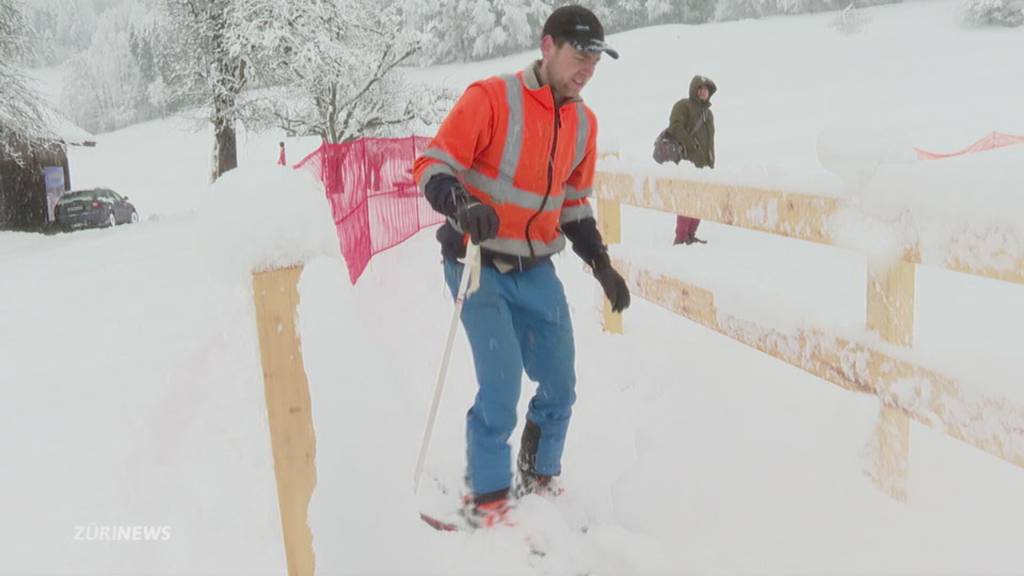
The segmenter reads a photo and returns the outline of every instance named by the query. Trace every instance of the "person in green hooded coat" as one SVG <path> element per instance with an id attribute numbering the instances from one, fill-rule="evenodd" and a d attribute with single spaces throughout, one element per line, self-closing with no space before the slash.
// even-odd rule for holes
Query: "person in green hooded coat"
<path id="1" fill-rule="evenodd" d="M 689 89 L 689 97 L 678 101 L 673 107 L 670 117 L 670 125 L 658 139 L 670 139 L 675 145 L 675 154 L 666 159 L 677 162 L 686 159 L 699 168 L 714 168 L 715 163 L 714 140 L 715 131 L 713 115 L 711 111 L 711 97 L 717 90 L 716 84 L 706 76 L 696 75 L 691 81 Z M 700 223 L 699 219 L 682 216 L 677 216 L 675 244 L 706 243 L 695 236 Z"/>

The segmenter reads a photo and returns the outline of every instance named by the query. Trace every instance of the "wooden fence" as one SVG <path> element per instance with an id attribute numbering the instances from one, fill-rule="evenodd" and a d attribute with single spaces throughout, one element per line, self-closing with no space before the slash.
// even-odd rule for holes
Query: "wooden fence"
<path id="1" fill-rule="evenodd" d="M 916 266 L 921 262 L 920 246 L 905 246 L 901 258 L 885 268 L 868 267 L 866 328 L 878 334 L 883 342 L 875 344 L 854 341 L 812 328 L 786 332 L 729 315 L 717 309 L 713 292 L 618 258 L 613 262 L 627 279 L 634 293 L 658 305 L 849 390 L 879 397 L 880 413 L 870 447 L 874 457 L 866 470 L 879 488 L 897 500 L 906 501 L 911 418 L 1016 465 L 1024 468 L 1024 408 L 963 389 L 959 381 L 901 359 L 900 348 L 912 347 Z M 825 244 L 834 244 L 829 221 L 845 207 L 843 199 L 790 193 L 774 190 L 664 178 L 646 178 L 627 173 L 600 171 L 595 180 L 599 225 L 608 245 L 622 242 L 621 204 L 690 216 L 767 233 Z M 1015 266 L 1004 268 L 975 265 L 950 252 L 942 263 L 946 269 L 1024 284 L 1024 254 L 1009 255 Z M 605 329 L 611 332 L 623 332 L 622 318 L 605 304 Z"/>
<path id="2" fill-rule="evenodd" d="M 921 260 L 918 246 L 905 248 L 904 259 L 885 269 L 869 270 L 866 327 L 880 334 L 883 344 L 872 346 L 809 328 L 793 333 L 762 326 L 717 310 L 713 292 L 617 258 L 615 264 L 639 296 L 848 390 L 876 395 L 881 403 L 879 419 L 872 439 L 874 459 L 869 473 L 879 487 L 893 497 L 906 502 L 910 418 L 1024 468 L 1024 409 L 966 391 L 953 379 L 899 358 L 898 347 L 912 346 L 915 267 Z M 289 576 L 313 576 L 316 565 L 306 511 L 316 482 L 315 452 L 316 448 L 308 384 L 302 361 L 300 338 L 295 325 L 300 267 L 254 273 L 253 284 L 280 514 Z M 621 204 L 682 214 L 754 230 L 831 245 L 829 220 L 844 207 L 841 200 L 752 188 L 666 179 L 646 179 L 638 184 L 636 175 L 599 171 L 595 184 L 599 221 L 606 243 L 621 243 Z M 1024 284 L 1024 256 L 1016 255 L 1013 269 L 979 267 L 949 254 L 944 266 L 949 269 Z M 613 314 L 605 301 L 605 328 L 613 332 L 623 332 L 622 316 Z"/>

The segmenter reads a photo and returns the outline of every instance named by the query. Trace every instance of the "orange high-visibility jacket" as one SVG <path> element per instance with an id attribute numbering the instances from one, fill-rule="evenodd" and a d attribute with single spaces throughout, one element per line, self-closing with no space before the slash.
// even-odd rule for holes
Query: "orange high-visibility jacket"
<path id="1" fill-rule="evenodd" d="M 441 172 L 457 177 L 469 193 L 496 209 L 500 222 L 497 238 L 482 242 L 481 247 L 492 252 L 525 257 L 552 255 L 563 249 L 566 243 L 560 229 L 561 224 L 594 216 L 587 198 L 591 193 L 595 167 L 597 122 L 594 113 L 578 99 L 567 101 L 556 110 L 552 90 L 539 84 L 535 66 L 519 73 L 486 79 L 470 85 L 446 118 L 426 151 L 414 163 L 414 175 L 421 192 L 432 176 Z M 462 233 L 453 217 L 448 223 Z"/>

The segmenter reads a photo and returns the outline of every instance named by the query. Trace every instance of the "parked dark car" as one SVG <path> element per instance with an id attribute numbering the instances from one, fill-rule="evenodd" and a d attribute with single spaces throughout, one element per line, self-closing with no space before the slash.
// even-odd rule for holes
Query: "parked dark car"
<path id="1" fill-rule="evenodd" d="M 109 189 L 97 188 L 97 189 L 73 191 L 61 196 L 54 209 L 54 218 L 57 226 L 66 231 L 90 227 L 109 227 L 121 224 L 138 222 L 138 215 L 135 207 L 124 197 Z"/>

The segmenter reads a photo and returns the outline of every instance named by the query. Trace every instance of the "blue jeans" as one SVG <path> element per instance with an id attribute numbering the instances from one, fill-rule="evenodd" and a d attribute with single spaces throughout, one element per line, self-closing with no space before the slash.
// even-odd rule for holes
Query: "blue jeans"
<path id="1" fill-rule="evenodd" d="M 555 272 L 553 263 L 546 261 L 526 271 L 503 274 L 488 265 L 482 268 L 480 288 L 464 302 L 461 319 L 472 349 L 478 386 L 476 398 L 467 415 L 467 456 L 471 489 L 478 495 L 509 488 L 512 480 L 510 438 L 516 424 L 523 369 L 539 386 L 529 405 L 527 418 L 538 425 L 541 432 L 534 472 L 545 475 L 558 475 L 561 471 L 561 458 L 575 397 L 575 354 L 572 325 L 563 287 Z M 459 262 L 446 259 L 444 267 L 446 283 L 455 297 L 463 267 Z"/>

